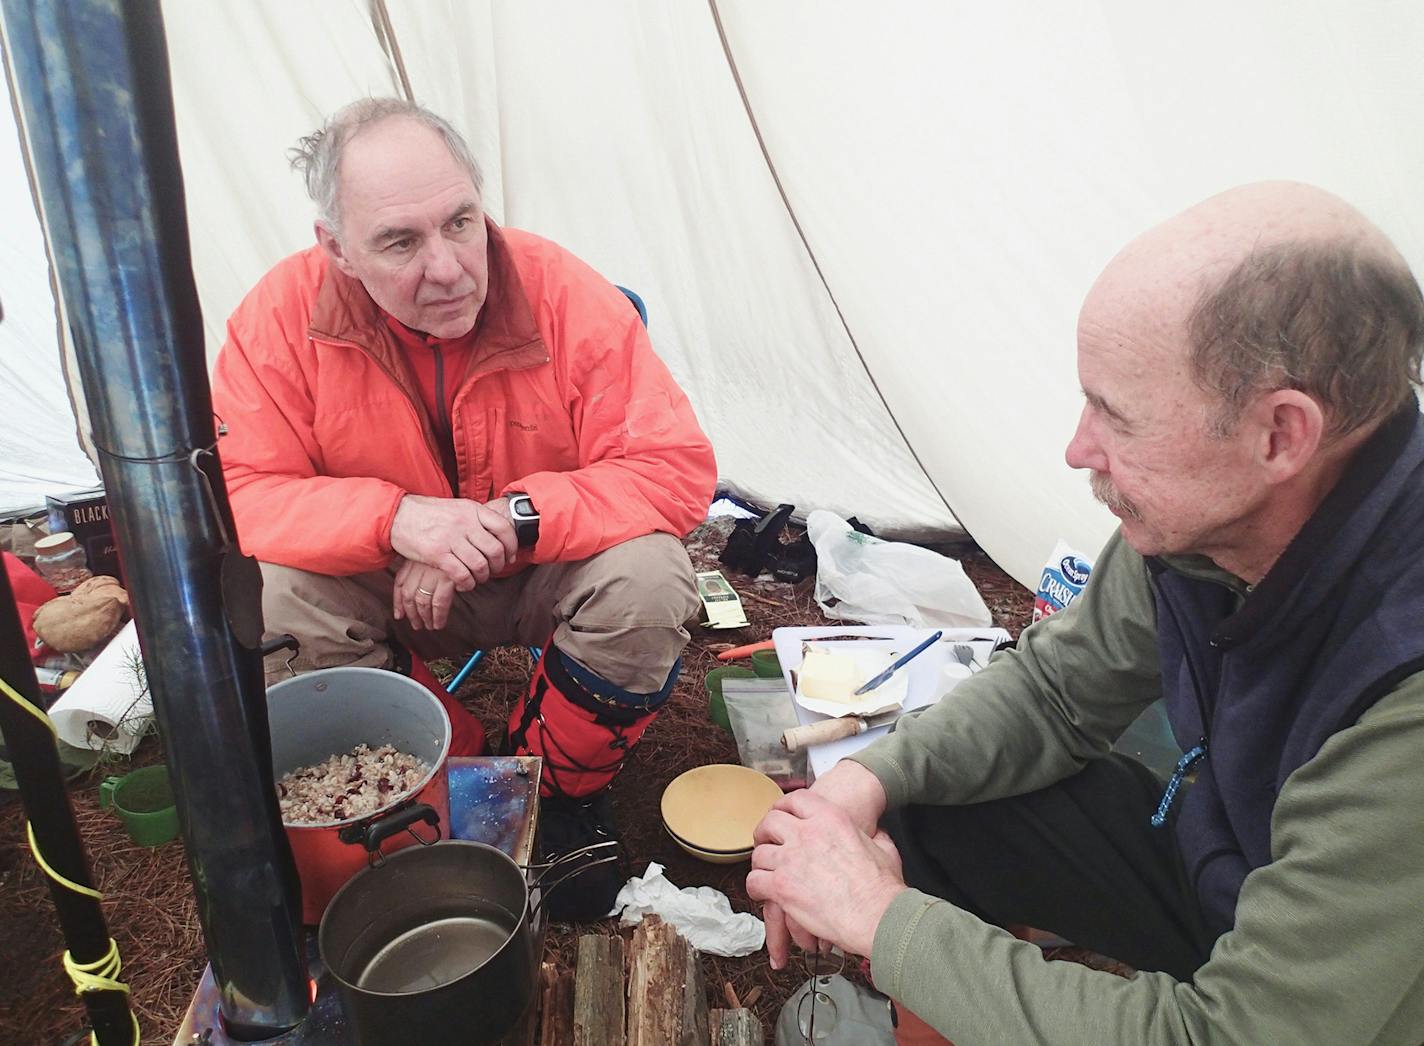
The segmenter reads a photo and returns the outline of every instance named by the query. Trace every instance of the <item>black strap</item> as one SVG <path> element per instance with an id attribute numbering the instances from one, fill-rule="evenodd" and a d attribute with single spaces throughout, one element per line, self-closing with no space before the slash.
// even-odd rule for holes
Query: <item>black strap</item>
<path id="1" fill-rule="evenodd" d="M 535 718 L 539 716 L 544 694 L 548 687 L 548 677 L 536 665 L 533 690 L 525 700 L 519 725 L 510 736 L 511 748 L 515 750 L 526 747 L 528 731 Z M 544 657 L 548 656 L 547 649 Z"/>

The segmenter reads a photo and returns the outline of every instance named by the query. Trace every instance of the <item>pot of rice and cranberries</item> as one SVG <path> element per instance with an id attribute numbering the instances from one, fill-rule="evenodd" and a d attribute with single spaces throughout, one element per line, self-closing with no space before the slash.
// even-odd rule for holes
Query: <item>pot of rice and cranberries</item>
<path id="1" fill-rule="evenodd" d="M 269 687 L 267 697 L 274 777 L 283 824 L 292 849 L 302 888 L 304 923 L 317 925 L 332 896 L 354 875 L 386 854 L 415 843 L 430 844 L 448 834 L 449 810 L 446 764 L 451 736 L 449 718 L 437 697 L 421 684 L 394 672 L 365 668 L 332 668 L 300 675 Z"/>

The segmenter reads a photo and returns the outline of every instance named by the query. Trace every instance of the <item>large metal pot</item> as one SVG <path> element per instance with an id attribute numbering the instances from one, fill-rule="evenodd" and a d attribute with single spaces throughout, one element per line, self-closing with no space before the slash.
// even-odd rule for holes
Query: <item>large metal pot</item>
<path id="1" fill-rule="evenodd" d="M 405 850 L 355 876 L 334 897 L 321 922 L 317 939 L 322 959 L 337 982 L 359 1046 L 464 1046 L 497 1041 L 514 1026 L 534 998 L 538 959 L 536 923 L 540 899 L 566 878 L 599 864 L 620 860 L 616 854 L 581 864 L 580 859 L 619 846 L 616 842 L 597 844 L 542 867 L 545 873 L 557 870 L 552 882 L 536 881 L 537 895 L 530 889 L 524 869 L 498 848 L 475 842 L 449 841 L 427 848 Z"/>
<path id="2" fill-rule="evenodd" d="M 367 865 L 416 842 L 433 843 L 445 832 L 450 822 L 446 764 L 451 734 L 449 719 L 438 698 L 421 684 L 391 671 L 343 667 L 310 672 L 271 686 L 267 695 L 274 773 L 278 779 L 287 772 L 320 763 L 364 743 L 373 747 L 388 744 L 425 762 L 431 768 L 413 792 L 370 815 L 314 824 L 284 824 L 295 858 L 302 889 L 304 923 L 316 925 L 334 894 Z"/>

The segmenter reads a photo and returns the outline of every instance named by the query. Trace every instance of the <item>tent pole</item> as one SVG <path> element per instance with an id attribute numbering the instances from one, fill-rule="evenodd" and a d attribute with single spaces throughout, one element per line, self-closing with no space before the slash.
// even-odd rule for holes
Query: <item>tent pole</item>
<path id="1" fill-rule="evenodd" d="M 110 937 L 69 800 L 53 730 L 40 713 L 45 706 L 28 654 L 26 639 L 7 572 L 0 568 L 0 677 L 8 691 L 0 694 L 0 728 L 18 784 L 33 844 L 55 874 L 46 876 L 68 953 L 80 967 L 108 966 L 111 971 L 118 965 L 103 962 L 110 954 Z M 138 1046 L 137 1026 L 129 1010 L 127 989 L 111 987 L 80 992 L 99 1046 Z"/>
<path id="2" fill-rule="evenodd" d="M 28 127 L 44 211 L 74 340 L 124 570 L 129 585 L 157 719 L 162 730 L 202 926 L 228 1036 L 248 1040 L 273 1037 L 299 1024 L 310 1006 L 301 933 L 299 885 L 273 792 L 261 657 L 260 573 L 255 562 L 239 555 L 217 453 L 200 312 L 191 264 L 165 40 L 159 0 L 0 0 L 15 79 Z"/>

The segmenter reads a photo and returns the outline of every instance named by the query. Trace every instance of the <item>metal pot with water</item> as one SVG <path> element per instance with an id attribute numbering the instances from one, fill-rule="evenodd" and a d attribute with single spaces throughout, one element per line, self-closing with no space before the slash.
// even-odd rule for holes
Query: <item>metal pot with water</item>
<path id="1" fill-rule="evenodd" d="M 333 897 L 317 936 L 322 959 L 339 985 L 359 1046 L 435 1046 L 495 1042 L 514 1026 L 534 999 L 539 958 L 536 926 L 541 899 L 567 878 L 590 867 L 618 860 L 616 842 L 597 844 L 539 868 L 553 881 L 529 883 L 524 869 L 498 848 L 475 842 L 447 841 L 430 847 L 404 850 L 357 875 Z M 599 851 L 610 855 L 585 863 L 581 860 Z"/>

